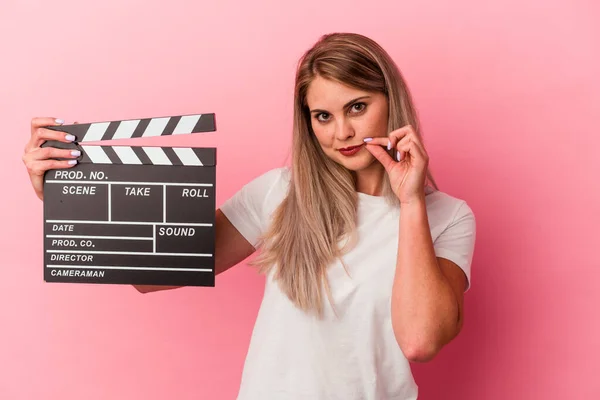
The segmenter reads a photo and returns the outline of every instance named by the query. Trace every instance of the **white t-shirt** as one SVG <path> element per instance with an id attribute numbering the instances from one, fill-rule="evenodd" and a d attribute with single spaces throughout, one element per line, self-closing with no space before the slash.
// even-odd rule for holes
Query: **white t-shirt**
<path id="1" fill-rule="evenodd" d="M 321 320 L 296 308 L 272 279 L 272 274 L 267 276 L 264 295 L 256 321 L 245 363 L 238 400 L 411 400 L 417 398 L 418 388 L 413 378 L 409 363 L 396 342 L 391 323 L 390 301 L 396 265 L 400 210 L 388 205 L 384 198 L 359 193 L 358 216 L 358 243 L 344 258 L 350 277 L 338 261 L 329 268 L 328 277 L 338 317 L 335 316 L 325 296 L 325 316 Z M 436 255 L 451 260 L 462 268 L 470 282 L 470 269 L 475 239 L 475 218 L 466 202 L 439 191 L 434 191 L 426 196 L 428 216 Z M 290 170 L 284 167 L 271 170 L 251 181 L 221 206 L 221 210 L 241 234 L 256 247 L 258 237 L 267 228 L 272 213 L 286 195 L 290 176 Z"/>

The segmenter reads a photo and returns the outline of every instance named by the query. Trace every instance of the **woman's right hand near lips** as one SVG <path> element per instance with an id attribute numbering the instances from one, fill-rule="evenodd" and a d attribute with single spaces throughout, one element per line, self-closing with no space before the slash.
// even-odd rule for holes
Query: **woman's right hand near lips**
<path id="1" fill-rule="evenodd" d="M 71 168 L 77 164 L 77 159 L 80 155 L 80 152 L 76 150 L 68 150 L 49 147 L 40 147 L 44 142 L 52 140 L 66 143 L 70 143 L 76 140 L 74 136 L 66 133 L 45 128 L 47 126 L 59 126 L 63 124 L 63 120 L 47 117 L 34 117 L 31 122 L 31 135 L 29 140 L 25 147 L 22 159 L 27 169 L 32 186 L 37 196 L 43 200 L 43 178 L 46 171 L 53 169 L 60 169 Z M 68 160 L 55 160 L 59 158 L 64 158 Z"/>

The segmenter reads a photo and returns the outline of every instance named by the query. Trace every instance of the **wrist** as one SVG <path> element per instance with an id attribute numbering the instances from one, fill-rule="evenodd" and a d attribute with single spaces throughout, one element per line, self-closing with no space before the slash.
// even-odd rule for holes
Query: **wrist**
<path id="1" fill-rule="evenodd" d="M 400 207 L 400 225 L 407 227 L 411 230 L 415 228 L 415 226 L 420 226 L 423 224 L 428 224 L 428 217 L 426 203 L 424 195 L 423 197 L 416 197 L 412 199 L 405 201 L 401 202 Z"/>
<path id="2" fill-rule="evenodd" d="M 424 207 L 426 203 L 425 194 L 426 193 L 421 193 L 405 199 L 401 199 L 400 202 L 401 207 L 406 208 L 419 208 Z"/>

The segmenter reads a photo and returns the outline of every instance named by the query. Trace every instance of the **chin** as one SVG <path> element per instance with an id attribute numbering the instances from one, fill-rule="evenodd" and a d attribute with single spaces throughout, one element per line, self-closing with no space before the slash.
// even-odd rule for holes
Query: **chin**
<path id="1" fill-rule="evenodd" d="M 365 150 L 367 154 L 363 154 L 350 157 L 343 156 L 338 154 L 334 160 L 339 164 L 351 171 L 355 172 L 367 169 L 367 168 L 371 167 L 376 160 L 374 156 L 373 156 Z"/>

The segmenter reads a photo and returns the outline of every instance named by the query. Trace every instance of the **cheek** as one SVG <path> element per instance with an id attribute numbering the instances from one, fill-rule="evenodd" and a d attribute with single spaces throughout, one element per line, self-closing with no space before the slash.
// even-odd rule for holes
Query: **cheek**
<path id="1" fill-rule="evenodd" d="M 334 136 L 330 133 L 330 129 L 326 126 L 317 125 L 313 124 L 313 131 L 320 145 L 325 149 L 332 146 Z"/>
<path id="2" fill-rule="evenodd" d="M 363 126 L 363 132 L 369 136 L 374 137 L 382 136 L 386 136 L 387 132 L 387 127 L 388 123 L 387 118 L 380 114 L 381 115 L 374 115 L 370 118 L 365 120 Z"/>

